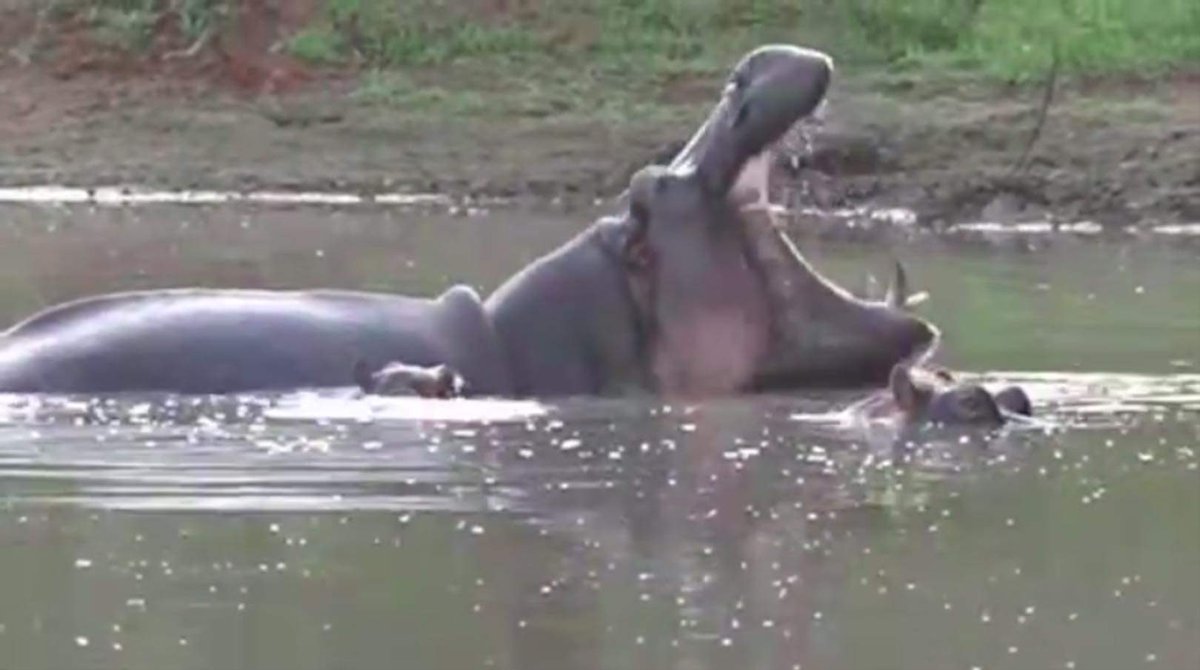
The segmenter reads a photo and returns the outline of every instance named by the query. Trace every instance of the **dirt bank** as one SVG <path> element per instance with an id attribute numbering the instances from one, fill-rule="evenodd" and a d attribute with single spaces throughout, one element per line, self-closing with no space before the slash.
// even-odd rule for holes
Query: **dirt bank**
<path id="1" fill-rule="evenodd" d="M 239 58 L 210 50 L 198 56 L 167 42 L 148 58 L 115 57 L 87 42 L 57 51 L 54 60 L 31 63 L 0 54 L 0 184 L 66 183 L 78 185 L 125 184 L 246 189 L 256 187 L 431 191 L 479 195 L 604 198 L 620 190 L 630 171 L 691 131 L 714 99 L 720 81 L 712 75 L 682 77 L 636 93 L 594 86 L 565 101 L 549 98 L 524 106 L 518 93 L 487 85 L 480 73 L 444 68 L 409 76 L 401 95 L 365 95 L 362 73 L 312 70 L 284 57 Z M 1200 222 L 1200 71 L 1146 81 L 1060 82 L 1042 120 L 1043 92 L 1035 87 L 1006 89 L 943 78 L 905 82 L 853 72 L 841 72 L 811 168 L 803 176 L 806 192 L 822 206 L 876 204 L 912 207 L 923 224 L 982 218 L 1005 221 L 1053 218 L 1111 223 Z"/>

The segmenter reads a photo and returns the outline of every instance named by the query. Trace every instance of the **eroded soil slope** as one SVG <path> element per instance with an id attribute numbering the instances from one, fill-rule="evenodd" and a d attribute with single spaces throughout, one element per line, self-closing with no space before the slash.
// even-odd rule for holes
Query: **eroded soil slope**
<path id="1" fill-rule="evenodd" d="M 98 46 L 86 33 L 60 35 L 51 58 L 32 59 L 23 51 L 40 28 L 31 17 L 9 12 L 0 22 L 0 45 L 13 45 L 0 55 L 0 183 L 131 184 L 174 187 L 250 188 L 254 187 L 388 189 L 487 195 L 608 197 L 621 189 L 631 170 L 690 133 L 715 98 L 719 78 L 682 78 L 640 93 L 587 89 L 588 98 L 522 106 L 519 93 L 490 88 L 479 74 L 448 67 L 412 78 L 404 96 L 364 96 L 362 72 L 310 68 L 270 48 L 289 21 L 301 21 L 305 3 L 291 3 L 298 16 L 245 17 L 238 34 L 192 43 L 166 31 L 139 57 Z M 821 205 L 892 204 L 914 208 L 925 224 L 979 218 L 1010 220 L 1056 218 L 1119 223 L 1200 221 L 1200 72 L 1183 72 L 1157 79 L 1058 83 L 1044 115 L 1039 87 L 1007 88 L 946 79 L 907 82 L 842 71 L 833 91 L 828 121 L 818 133 L 812 167 L 803 174 L 808 193 Z M 422 96 L 421 86 L 435 86 L 439 96 Z"/>

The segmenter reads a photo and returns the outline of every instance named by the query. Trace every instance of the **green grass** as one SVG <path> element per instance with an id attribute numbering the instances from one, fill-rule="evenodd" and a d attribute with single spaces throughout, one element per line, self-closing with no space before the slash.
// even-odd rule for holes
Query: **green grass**
<path id="1" fill-rule="evenodd" d="M 469 0 L 395 2 L 391 0 L 329 0 L 320 19 L 290 43 L 294 53 L 320 61 L 355 59 L 379 68 L 434 65 L 462 59 L 531 57 L 552 50 L 558 63 L 625 71 L 691 66 L 725 68 L 730 58 L 759 42 L 781 40 L 810 44 L 831 51 L 839 61 L 858 66 L 910 69 L 930 67 L 975 71 L 1010 80 L 1028 79 L 1044 72 L 1056 48 L 1066 72 L 1097 73 L 1157 70 L 1187 64 L 1200 65 L 1200 2 L 1185 0 L 618 0 L 591 3 L 580 0 L 544 0 L 523 11 L 487 12 Z"/>
<path id="2" fill-rule="evenodd" d="M 906 72 L 962 71 L 1016 82 L 1042 76 L 1057 50 L 1064 73 L 1153 73 L 1175 67 L 1200 67 L 1200 3 L 1195 0 L 595 0 L 531 0 L 510 2 L 505 10 L 474 0 L 326 0 L 317 15 L 282 45 L 295 55 L 311 62 L 349 64 L 375 70 L 438 66 L 467 60 L 514 68 L 557 67 L 622 76 L 667 75 L 688 70 L 723 71 L 734 57 L 756 44 L 772 40 L 803 43 L 827 50 L 845 67 Z M 184 34 L 194 38 L 234 15 L 235 0 L 49 0 L 49 4 L 83 11 L 103 38 L 135 49 L 145 46 L 155 22 L 165 17 L 177 21 Z"/>
<path id="3" fill-rule="evenodd" d="M 103 44 L 132 51 L 139 51 L 148 47 L 154 35 L 155 28 L 164 20 L 174 22 L 181 35 L 192 41 L 219 28 L 231 13 L 234 2 L 230 0 L 45 0 L 38 8 L 40 15 L 53 19 L 80 18 L 92 27 L 94 36 Z"/>

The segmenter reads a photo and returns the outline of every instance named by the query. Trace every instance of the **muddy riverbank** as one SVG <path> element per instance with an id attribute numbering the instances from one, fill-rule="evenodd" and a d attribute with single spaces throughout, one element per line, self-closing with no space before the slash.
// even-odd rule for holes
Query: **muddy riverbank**
<path id="1" fill-rule="evenodd" d="M 365 81 L 359 73 L 323 72 L 283 89 L 259 88 L 251 93 L 170 68 L 147 73 L 76 64 L 68 69 L 13 63 L 0 66 L 0 185 L 63 184 L 86 186 L 133 184 L 155 187 L 239 189 L 338 189 L 592 200 L 617 194 L 631 171 L 692 131 L 714 99 L 720 82 L 714 75 L 681 78 L 659 89 L 606 93 L 593 85 L 580 94 L 595 97 L 556 103 L 552 96 L 481 88 L 478 73 L 452 71 L 404 81 L 403 92 L 388 94 L 395 82 Z M 1094 221 L 1103 226 L 1200 222 L 1200 75 L 1184 73 L 1158 79 L 1087 82 L 1059 81 L 1043 115 L 1044 91 L 1036 85 L 1010 88 L 948 79 L 901 81 L 860 72 L 843 72 L 835 85 L 826 123 L 816 138 L 814 160 L 802 176 L 806 200 L 822 207 L 901 206 L 914 209 L 922 226 L 964 221 Z"/>

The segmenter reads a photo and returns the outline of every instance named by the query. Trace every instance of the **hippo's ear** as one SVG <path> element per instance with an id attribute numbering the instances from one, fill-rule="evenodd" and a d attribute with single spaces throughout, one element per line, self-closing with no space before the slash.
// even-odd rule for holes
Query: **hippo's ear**
<path id="1" fill-rule="evenodd" d="M 994 397 L 996 404 L 1003 410 L 1008 413 L 1028 417 L 1032 417 L 1032 404 L 1030 399 L 1024 390 L 1017 386 L 1008 386 L 996 393 Z"/>
<path id="2" fill-rule="evenodd" d="M 661 169 L 643 168 L 631 178 L 629 199 L 627 212 L 619 221 L 620 238 L 619 247 L 622 261 L 629 269 L 644 270 L 651 266 L 654 260 L 654 253 L 650 245 L 649 230 L 651 214 L 649 204 L 659 183 L 659 177 L 662 173 Z"/>
<path id="3" fill-rule="evenodd" d="M 902 365 L 897 365 L 892 368 L 889 379 L 889 388 L 895 401 L 902 411 L 907 414 L 917 414 L 920 409 L 920 394 L 908 368 Z"/>

